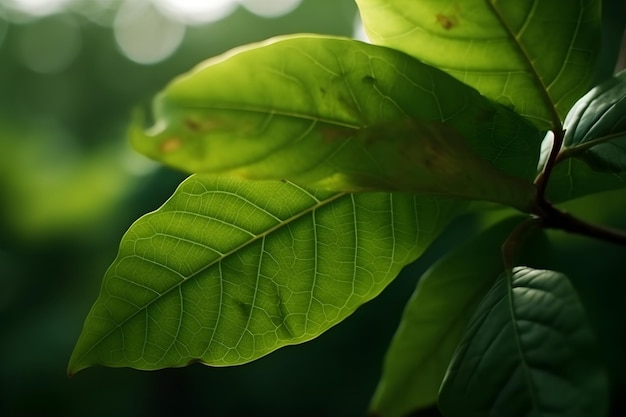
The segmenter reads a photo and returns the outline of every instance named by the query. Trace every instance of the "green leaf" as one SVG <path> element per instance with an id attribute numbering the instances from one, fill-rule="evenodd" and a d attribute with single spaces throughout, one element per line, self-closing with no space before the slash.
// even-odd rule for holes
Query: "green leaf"
<path id="1" fill-rule="evenodd" d="M 476 91 L 446 74 L 398 51 L 350 40 L 317 36 L 300 36 L 276 39 L 242 48 L 208 61 L 170 84 L 155 100 L 155 126 L 145 133 L 138 124 L 132 131 L 134 144 L 140 152 L 174 167 L 192 172 L 234 175 L 250 179 L 284 179 L 317 187 L 349 192 L 365 190 L 421 192 L 490 200 L 524 208 L 533 189 L 529 183 L 510 176 L 533 179 L 541 136 L 538 131 L 513 112 L 484 98 Z"/>
<path id="2" fill-rule="evenodd" d="M 579 156 L 597 171 L 620 172 L 626 170 L 626 70 L 593 89 L 576 103 L 566 118 L 564 126 L 566 130 L 562 152 L 567 154 L 563 156 Z"/>
<path id="3" fill-rule="evenodd" d="M 479 303 L 504 270 L 500 247 L 514 226 L 520 222 L 520 217 L 515 216 L 504 220 L 465 243 L 429 269 L 420 280 L 416 290 L 406 307 L 402 320 L 386 355 L 382 377 L 369 407 L 374 414 L 387 417 L 400 417 L 409 415 L 416 410 L 435 404 L 441 383 L 466 326 Z"/>
<path id="4" fill-rule="evenodd" d="M 582 160 L 577 158 L 569 158 L 561 162 L 555 166 L 550 177 L 550 181 L 548 185 L 548 194 L 550 201 L 557 203 L 585 196 L 590 194 L 619 189 L 626 187 L 626 173 L 605 173 L 591 170 L 587 164 Z"/>
<path id="5" fill-rule="evenodd" d="M 569 2 L 565 5 L 562 0 L 518 0 L 514 1 L 480 0 L 450 1 L 432 0 L 357 0 L 366 31 L 373 42 L 401 50 L 449 73 L 458 79 L 476 88 L 484 95 L 513 108 L 543 130 L 559 125 L 575 101 L 587 91 L 593 81 L 600 43 L 601 23 L 600 0 Z"/>
<path id="6" fill-rule="evenodd" d="M 605 369 L 596 350 L 594 335 L 587 322 L 583 308 L 568 278 L 557 272 L 519 267 L 514 269 L 512 275 L 500 279 L 485 298 L 473 317 L 453 360 L 440 392 L 439 406 L 446 417 L 464 416 L 527 416 L 574 417 L 605 416 L 608 410 L 608 383 Z"/>
<path id="7" fill-rule="evenodd" d="M 460 203 L 405 194 L 371 193 L 351 194 L 305 189 L 291 183 L 252 181 L 196 175 L 186 180 L 160 209 L 139 219 L 123 238 L 118 255 L 105 276 L 101 292 L 88 317 L 69 364 L 69 374 L 96 364 L 151 369 L 183 366 L 196 361 L 217 366 L 240 364 L 251 361 L 284 346 L 310 340 L 344 319 L 359 306 L 377 295 L 399 272 L 402 267 L 416 259 L 461 207 Z"/>
<path id="8" fill-rule="evenodd" d="M 626 143 L 626 70 L 594 88 L 577 102 L 568 115 L 564 124 L 566 131 L 562 148 L 550 181 L 549 196 L 555 201 L 562 201 L 592 193 L 626 187 Z M 553 137 L 550 132 L 543 140 L 540 167 L 544 165 L 553 143 Z"/>

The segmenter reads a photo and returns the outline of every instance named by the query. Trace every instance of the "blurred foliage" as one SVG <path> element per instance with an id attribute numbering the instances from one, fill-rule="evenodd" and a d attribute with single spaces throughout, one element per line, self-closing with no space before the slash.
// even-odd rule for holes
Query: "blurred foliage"
<path id="1" fill-rule="evenodd" d="M 126 142 L 126 129 L 133 106 L 144 105 L 172 78 L 203 60 L 243 44 L 286 33 L 305 32 L 352 36 L 357 8 L 352 0 L 305 0 L 290 15 L 266 20 L 240 8 L 223 21 L 188 27 L 181 45 L 168 59 L 153 65 L 141 65 L 126 58 L 117 44 L 111 26 L 118 1 L 73 1 L 71 10 L 33 19 L 10 11 L 3 0 L 0 4 L 0 341 L 0 416 L 216 415 L 221 416 L 261 415 L 348 416 L 364 414 L 379 375 L 383 355 L 418 275 L 454 241 L 463 240 L 481 219 L 461 218 L 416 264 L 409 267 L 379 298 L 364 306 L 349 320 L 308 344 L 283 349 L 244 367 L 222 369 L 194 366 L 151 373 L 105 368 L 91 369 L 70 380 L 65 376 L 66 364 L 89 307 L 97 295 L 102 275 L 115 254 L 121 236 L 135 218 L 161 205 L 184 176 L 180 173 L 160 168 L 132 152 Z M 626 333 L 623 323 L 615 320 L 623 311 L 599 308 L 597 304 L 619 306 L 625 281 L 617 282 L 619 289 L 597 283 L 620 267 L 624 251 L 598 243 L 606 253 L 600 270 L 591 271 L 581 255 L 588 241 L 557 235 L 565 249 L 550 254 L 564 264 L 576 259 L 578 273 L 572 276 L 589 304 L 595 304 L 593 320 L 604 340 L 611 341 L 612 332 Z M 597 220 L 622 227 L 624 193 L 612 193 L 581 202 L 577 208 Z M 618 389 L 626 387 L 624 360 L 611 363 Z M 604 346 L 608 359 L 618 357 L 625 345 L 611 342 Z M 625 20 L 615 19 L 616 31 Z"/>

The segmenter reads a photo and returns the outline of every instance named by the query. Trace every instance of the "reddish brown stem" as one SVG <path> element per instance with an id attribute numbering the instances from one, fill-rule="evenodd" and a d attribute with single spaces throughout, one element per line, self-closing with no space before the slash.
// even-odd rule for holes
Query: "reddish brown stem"
<path id="1" fill-rule="evenodd" d="M 551 205 L 543 207 L 544 213 L 541 217 L 541 225 L 545 228 L 561 230 L 570 233 L 586 236 L 624 246 L 626 246 L 626 233 L 619 230 L 612 229 L 588 223 L 573 216 L 568 213 L 559 210 Z"/>
<path id="2" fill-rule="evenodd" d="M 549 205 L 546 196 L 548 181 L 555 166 L 564 141 L 565 132 L 560 125 L 558 128 L 553 131 L 553 144 L 550 153 L 543 170 L 539 175 L 535 181 L 537 188 L 537 194 L 536 202 L 538 206 Z"/>

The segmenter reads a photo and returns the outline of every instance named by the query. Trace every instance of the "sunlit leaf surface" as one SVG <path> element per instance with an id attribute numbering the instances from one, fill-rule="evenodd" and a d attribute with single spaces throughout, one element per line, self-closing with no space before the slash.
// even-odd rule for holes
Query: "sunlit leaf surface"
<path id="1" fill-rule="evenodd" d="M 604 416 L 608 410 L 608 383 L 606 373 L 595 346 L 595 337 L 587 322 L 583 308 L 568 278 L 556 272 L 519 267 L 513 270 L 512 277 L 501 278 L 485 298 L 474 315 L 442 385 L 439 406 L 445 416 L 536 416 L 573 417 Z"/>
<path id="2" fill-rule="evenodd" d="M 541 128 L 547 129 L 561 121 L 577 99 L 585 93 L 592 83 L 595 65 L 600 47 L 600 1 L 524 0 L 507 1 L 487 0 L 466 0 L 462 1 L 440 0 L 357 0 L 367 33 L 373 42 L 399 49 L 448 72 L 458 79 L 476 88 L 484 95 L 511 107 Z"/>
<path id="3" fill-rule="evenodd" d="M 133 130 L 134 145 L 146 155 L 185 171 L 234 175 L 255 179 L 283 179 L 340 191 L 374 190 L 423 192 L 480 199 L 494 200 L 521 207 L 533 188 L 511 176 L 533 179 L 541 134 L 513 112 L 480 96 L 477 91 L 401 52 L 346 39 L 307 36 L 282 38 L 236 50 L 207 62 L 171 83 L 155 101 L 155 126 L 144 134 L 140 126 Z"/>
<path id="4" fill-rule="evenodd" d="M 514 226 L 521 221 L 519 216 L 507 219 L 483 232 L 457 248 L 428 270 L 420 280 L 417 289 L 407 305 L 400 325 L 387 352 L 382 376 L 370 407 L 374 414 L 386 417 L 401 417 L 436 403 L 441 383 L 466 326 L 482 298 L 494 284 L 504 269 L 501 253 L 501 246 Z"/>
<path id="5" fill-rule="evenodd" d="M 313 338 L 342 320 L 363 303 L 377 295 L 398 273 L 403 266 L 415 259 L 436 236 L 453 215 L 459 204 L 405 194 L 370 193 L 350 194 L 317 191 L 282 182 L 252 182 L 195 175 L 189 178 L 160 209 L 139 219 L 123 238 L 118 256 L 105 276 L 100 295 L 88 317 L 70 362 L 69 372 L 73 373 L 95 364 L 151 369 L 183 366 L 196 361 L 212 365 L 234 365 L 254 360 L 282 346 L 303 342 Z"/>

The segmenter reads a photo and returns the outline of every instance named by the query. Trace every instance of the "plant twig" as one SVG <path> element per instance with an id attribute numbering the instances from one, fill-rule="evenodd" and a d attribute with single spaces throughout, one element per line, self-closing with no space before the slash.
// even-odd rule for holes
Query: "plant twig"
<path id="1" fill-rule="evenodd" d="M 506 270 L 509 271 L 515 266 L 515 256 L 520 252 L 520 248 L 523 244 L 531 231 L 541 226 L 542 220 L 537 217 L 533 217 L 518 225 L 510 234 L 501 247 L 504 265 Z"/>
<path id="2" fill-rule="evenodd" d="M 621 137 L 623 134 L 623 132 L 617 132 L 601 137 L 573 146 L 567 148 L 562 150 L 559 153 L 555 161 L 555 165 L 564 160 L 575 156 L 600 144 L 607 143 L 614 139 Z"/>
<path id="3" fill-rule="evenodd" d="M 575 217 L 568 213 L 559 210 L 553 206 L 549 204 L 543 207 L 544 212 L 541 218 L 541 225 L 545 228 L 561 230 L 569 233 L 581 235 L 621 245 L 626 247 L 626 234 L 622 231 L 591 224 Z"/>
<path id="4" fill-rule="evenodd" d="M 626 233 L 621 231 L 592 224 L 584 221 L 556 208 L 547 200 L 546 195 L 548 181 L 555 165 L 563 159 L 561 149 L 565 135 L 565 131 L 560 126 L 553 131 L 554 138 L 550 154 L 542 171 L 535 181 L 537 188 L 537 192 L 535 200 L 534 214 L 540 219 L 542 228 L 555 229 L 564 231 L 568 233 L 581 235 L 621 245 L 626 247 Z"/>
<path id="5" fill-rule="evenodd" d="M 549 204 L 546 198 L 547 185 L 553 169 L 558 159 L 562 146 L 564 140 L 565 132 L 559 124 L 553 131 L 553 142 L 550 154 L 542 171 L 538 176 L 535 181 L 537 187 L 536 202 L 540 208 L 551 204 Z"/>

